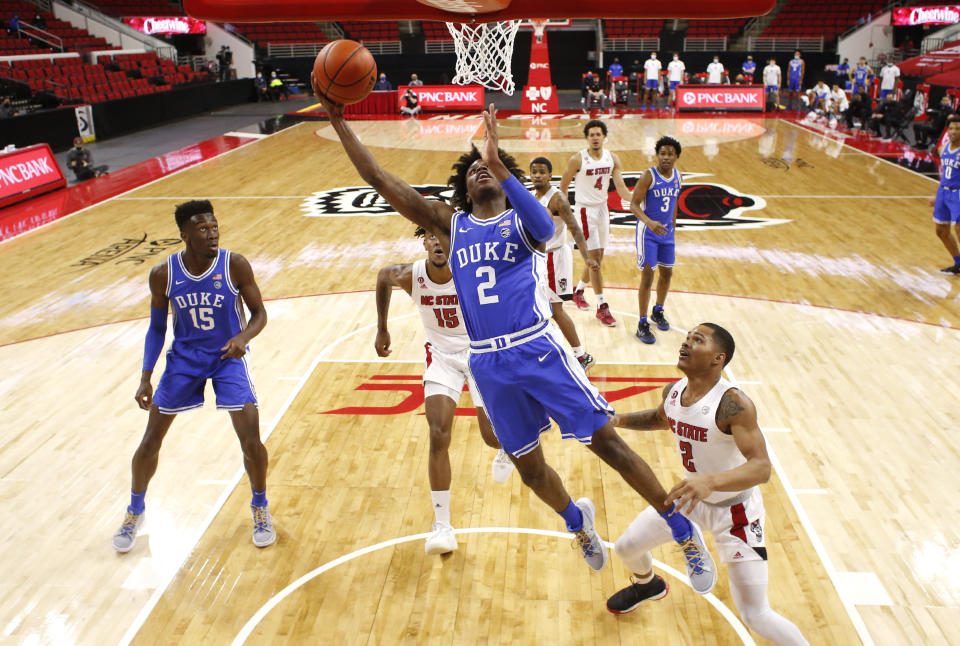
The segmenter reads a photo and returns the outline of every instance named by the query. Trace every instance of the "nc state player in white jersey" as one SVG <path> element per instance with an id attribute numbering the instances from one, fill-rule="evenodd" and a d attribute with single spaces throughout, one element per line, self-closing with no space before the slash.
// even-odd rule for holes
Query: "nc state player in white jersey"
<path id="1" fill-rule="evenodd" d="M 430 435 L 428 470 L 435 519 L 433 530 L 425 544 L 426 554 L 442 554 L 456 550 L 458 546 L 451 523 L 450 498 L 451 469 L 448 451 L 454 414 L 465 381 L 476 408 L 481 435 L 488 446 L 501 449 L 468 368 L 469 342 L 446 253 L 436 235 L 419 227 L 414 234 L 423 238 L 428 258 L 412 264 L 396 264 L 383 267 L 378 274 L 376 293 L 378 324 L 375 347 L 378 356 L 385 357 L 391 353 L 391 338 L 387 327 L 389 307 L 393 287 L 399 287 L 409 294 L 417 305 L 426 334 L 426 368 L 424 374 L 425 411 Z M 492 464 L 494 481 L 505 482 L 515 467 L 504 451 L 499 450 Z"/>
<path id="2" fill-rule="evenodd" d="M 567 239 L 567 228 L 573 237 L 588 267 L 596 269 L 600 266 L 589 256 L 583 234 L 573 214 L 566 195 L 551 185 L 552 164 L 547 157 L 535 157 L 530 164 L 530 178 L 535 190 L 531 192 L 554 218 L 555 234 L 546 244 L 545 251 L 547 258 L 547 286 L 553 317 L 577 359 L 586 371 L 594 364 L 594 358 L 582 348 L 574 322 L 563 309 L 563 302 L 572 298 L 572 254 Z"/>
<path id="3" fill-rule="evenodd" d="M 808 644 L 796 625 L 769 608 L 767 596 L 768 567 L 764 533 L 764 508 L 758 485 L 769 480 L 771 469 L 764 438 L 757 424 L 755 404 L 721 374 L 735 352 L 735 342 L 727 330 L 713 323 L 702 323 L 688 334 L 680 349 L 678 365 L 686 377 L 663 388 L 663 400 L 657 409 L 614 415 L 614 425 L 635 430 L 672 430 L 685 472 L 685 479 L 671 490 L 667 500 L 713 534 L 721 561 L 727 563 L 731 595 L 746 626 L 774 644 L 791 646 Z M 616 542 L 615 551 L 634 574 L 633 583 L 610 597 L 606 607 L 615 614 L 627 613 L 646 600 L 663 598 L 668 590 L 664 579 L 653 574 L 650 549 L 671 540 L 661 529 L 656 512 L 650 507 L 639 514 Z"/>
<path id="4" fill-rule="evenodd" d="M 621 198 L 629 202 L 632 196 L 622 177 L 620 160 L 616 154 L 604 150 L 604 144 L 607 134 L 607 126 L 602 120 L 590 120 L 583 129 L 588 145 L 586 149 L 571 156 L 562 176 L 560 190 L 563 195 L 568 195 L 570 182 L 574 180 L 575 212 L 580 221 L 590 257 L 599 264 L 596 270 L 586 266 L 573 295 L 573 301 L 580 310 L 589 310 L 590 306 L 583 297 L 587 279 L 591 281 L 598 303 L 596 317 L 605 325 L 612 327 L 617 324 L 603 296 L 603 280 L 600 268 L 609 236 L 610 225 L 607 204 L 609 183 L 611 178 Z"/>

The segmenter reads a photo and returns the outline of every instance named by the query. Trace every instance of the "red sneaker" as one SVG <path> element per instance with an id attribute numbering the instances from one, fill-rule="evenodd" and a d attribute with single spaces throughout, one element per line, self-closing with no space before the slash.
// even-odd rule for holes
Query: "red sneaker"
<path id="1" fill-rule="evenodd" d="M 614 327 L 618 324 L 616 320 L 612 315 L 606 302 L 597 307 L 596 318 L 599 320 L 605 325 L 609 327 Z"/>
<path id="2" fill-rule="evenodd" d="M 589 311 L 591 308 L 590 304 L 585 300 L 584 294 L 584 290 L 575 290 L 572 296 L 572 300 L 579 310 L 585 311 Z"/>

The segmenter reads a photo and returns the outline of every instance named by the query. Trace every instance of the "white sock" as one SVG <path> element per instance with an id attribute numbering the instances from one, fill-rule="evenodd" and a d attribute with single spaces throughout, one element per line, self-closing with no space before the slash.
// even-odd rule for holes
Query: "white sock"
<path id="1" fill-rule="evenodd" d="M 585 354 L 585 352 L 583 348 L 583 346 L 578 346 L 576 347 L 572 347 L 572 351 L 576 358 L 579 358 Z"/>
<path id="2" fill-rule="evenodd" d="M 581 280 L 578 283 L 575 291 L 583 291 L 587 285 L 588 284 Z"/>
<path id="3" fill-rule="evenodd" d="M 603 294 L 599 293 L 595 295 L 597 299 L 598 305 L 601 305 L 605 303 L 605 300 Z"/>
<path id="4" fill-rule="evenodd" d="M 448 489 L 445 491 L 431 491 L 431 497 L 436 521 L 450 525 L 450 493 Z"/>

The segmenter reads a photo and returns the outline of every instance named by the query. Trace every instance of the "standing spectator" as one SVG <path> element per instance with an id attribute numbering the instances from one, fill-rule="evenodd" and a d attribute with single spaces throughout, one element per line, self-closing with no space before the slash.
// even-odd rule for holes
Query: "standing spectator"
<path id="1" fill-rule="evenodd" d="M 230 80 L 231 76 L 231 70 L 233 59 L 233 55 L 229 45 L 226 44 L 224 52 L 224 65 L 225 69 L 223 70 L 224 74 L 223 80 L 225 81 Z"/>
<path id="2" fill-rule="evenodd" d="M 616 56 L 610 65 L 608 69 L 608 77 L 611 79 L 618 76 L 623 76 L 623 68 L 619 61 L 619 60 Z"/>
<path id="3" fill-rule="evenodd" d="M 673 59 L 668 65 L 669 100 L 676 108 L 676 89 L 679 84 L 683 82 L 685 70 L 685 64 L 681 61 L 677 52 L 674 52 Z"/>
<path id="4" fill-rule="evenodd" d="M 8 24 L 8 33 L 19 37 L 19 32 L 20 24 L 18 14 L 14 13 Z"/>
<path id="5" fill-rule="evenodd" d="M 779 109 L 779 88 L 781 84 L 781 68 L 777 64 L 775 58 L 771 57 L 768 62 L 763 71 L 763 79 L 768 104 L 772 99 L 774 109 Z"/>
<path id="6" fill-rule="evenodd" d="M 393 89 L 392 83 L 387 80 L 385 73 L 381 73 L 377 82 L 374 87 L 374 91 L 388 91 Z"/>
<path id="7" fill-rule="evenodd" d="M 90 152 L 82 147 L 83 143 L 82 138 L 78 136 L 73 140 L 74 146 L 68 153 L 66 157 L 68 166 L 75 174 L 77 180 L 82 181 L 101 176 L 108 171 L 108 166 L 104 165 L 98 166 L 94 166 L 92 156 Z"/>
<path id="8" fill-rule="evenodd" d="M 711 63 L 707 67 L 707 76 L 708 74 L 707 83 L 710 84 L 721 84 L 723 80 L 724 68 L 723 64 L 719 62 L 719 57 L 715 55 Z"/>
<path id="9" fill-rule="evenodd" d="M 742 71 L 743 81 L 748 84 L 752 84 L 754 79 L 756 68 L 756 64 L 753 60 L 752 55 L 748 55 L 746 60 L 742 65 Z"/>
<path id="10" fill-rule="evenodd" d="M 802 58 L 800 50 L 795 50 L 794 56 L 788 64 L 788 108 L 800 107 L 800 95 L 805 73 L 805 62 Z"/>
<path id="11" fill-rule="evenodd" d="M 645 74 L 644 94 L 641 109 L 645 109 L 648 103 L 650 104 L 650 109 L 656 109 L 658 100 L 660 80 L 660 73 L 662 66 L 661 62 L 657 58 L 656 52 L 651 52 L 650 57 L 644 64 Z"/>
<path id="12" fill-rule="evenodd" d="M 944 94 L 939 105 L 935 107 L 929 108 L 926 112 L 929 117 L 927 121 L 922 121 L 914 124 L 913 128 L 915 140 L 915 147 L 926 148 L 936 141 L 946 124 L 948 117 L 954 114 L 950 96 Z"/>
<path id="13" fill-rule="evenodd" d="M 844 58 L 842 62 L 837 66 L 836 75 L 836 81 L 840 86 L 842 88 L 846 88 L 846 84 L 849 79 L 851 69 L 849 62 L 849 58 Z"/>
<path id="14" fill-rule="evenodd" d="M 226 58 L 225 56 L 226 46 L 222 44 L 220 49 L 217 53 L 215 57 L 217 61 L 218 67 L 218 80 L 221 81 L 225 80 L 226 64 Z"/>
<path id="15" fill-rule="evenodd" d="M 401 106 L 400 110 L 402 114 L 413 116 L 417 114 L 421 111 L 421 107 L 419 104 L 419 97 L 409 86 L 402 98 L 405 104 Z"/>
<path id="16" fill-rule="evenodd" d="M 880 71 L 881 82 L 879 98 L 882 100 L 888 95 L 894 92 L 897 80 L 900 76 L 900 69 L 890 61 L 886 61 L 885 65 Z"/>
<path id="17" fill-rule="evenodd" d="M 417 73 L 412 73 L 410 81 L 408 84 L 410 86 L 422 86 L 424 85 L 423 81 L 419 79 Z"/>
<path id="18" fill-rule="evenodd" d="M 269 89 L 266 81 L 263 77 L 262 72 L 257 72 L 255 80 L 255 87 L 258 102 L 269 99 Z"/>

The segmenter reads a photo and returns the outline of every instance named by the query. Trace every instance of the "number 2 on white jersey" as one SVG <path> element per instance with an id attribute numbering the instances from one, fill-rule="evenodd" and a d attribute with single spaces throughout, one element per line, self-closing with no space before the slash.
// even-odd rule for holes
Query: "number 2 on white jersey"
<path id="1" fill-rule="evenodd" d="M 488 266 L 478 267 L 475 274 L 476 278 L 486 277 L 486 280 L 477 286 L 478 297 L 480 305 L 498 303 L 499 299 L 498 295 L 488 295 L 485 291 L 496 286 L 496 277 L 494 269 Z"/>

